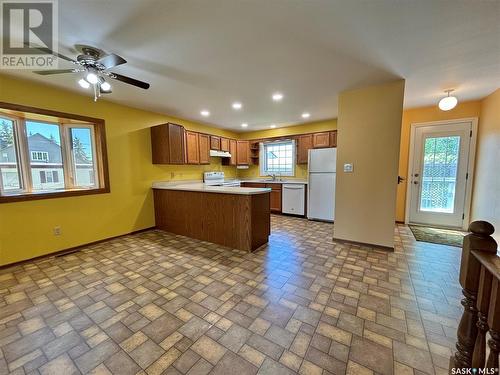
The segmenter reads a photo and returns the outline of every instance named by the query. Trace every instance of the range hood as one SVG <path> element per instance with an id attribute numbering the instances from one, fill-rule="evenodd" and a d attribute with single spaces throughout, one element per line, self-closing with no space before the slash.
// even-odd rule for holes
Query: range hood
<path id="1" fill-rule="evenodd" d="M 229 152 L 225 151 L 214 150 L 210 150 L 209 154 L 210 154 L 211 157 L 217 157 L 226 158 L 230 158 L 231 156 L 231 154 Z"/>

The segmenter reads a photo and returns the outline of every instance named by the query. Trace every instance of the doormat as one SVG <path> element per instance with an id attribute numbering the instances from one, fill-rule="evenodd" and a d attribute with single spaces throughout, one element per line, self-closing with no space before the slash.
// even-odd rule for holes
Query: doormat
<path id="1" fill-rule="evenodd" d="M 453 246 L 462 248 L 463 243 L 463 237 L 468 233 L 460 231 L 448 229 L 436 228 L 429 227 L 417 225 L 409 225 L 409 227 L 413 233 L 416 240 L 422 242 L 426 242 L 440 244 Z"/>

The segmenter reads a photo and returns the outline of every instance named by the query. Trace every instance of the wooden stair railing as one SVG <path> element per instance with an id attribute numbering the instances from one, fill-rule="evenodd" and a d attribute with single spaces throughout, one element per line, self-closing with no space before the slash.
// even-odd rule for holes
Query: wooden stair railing
<path id="1" fill-rule="evenodd" d="M 457 342 L 456 346 L 457 352 L 450 359 L 450 374 L 453 368 L 497 369 L 494 373 L 498 374 L 500 342 L 500 258 L 497 254 L 497 243 L 491 236 L 494 232 L 494 226 L 485 221 L 475 221 L 470 224 L 469 229 L 470 233 L 464 237 L 460 271 L 460 283 L 463 289 L 464 298 L 460 303 L 465 307 L 457 331 Z M 489 354 L 486 360 L 486 340 L 488 331 L 491 338 L 488 340 Z"/>

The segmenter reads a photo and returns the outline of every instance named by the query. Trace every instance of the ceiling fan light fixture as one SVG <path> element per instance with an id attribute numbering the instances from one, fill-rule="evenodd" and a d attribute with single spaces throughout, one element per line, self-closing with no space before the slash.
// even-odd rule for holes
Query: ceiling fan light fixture
<path id="1" fill-rule="evenodd" d="M 78 83 L 82 88 L 87 89 L 90 87 L 89 81 L 88 83 L 84 78 L 83 80 L 83 78 L 79 80 Z"/>
<path id="2" fill-rule="evenodd" d="M 99 78 L 95 73 L 91 72 L 89 72 L 86 77 L 86 81 L 91 84 L 97 84 L 99 82 Z"/>
<path id="3" fill-rule="evenodd" d="M 454 108 L 455 108 L 458 103 L 458 99 L 454 96 L 450 96 L 450 92 L 455 91 L 452 89 L 448 90 L 446 90 L 447 96 L 441 99 L 438 104 L 439 108 L 443 111 L 448 111 Z"/>
<path id="4" fill-rule="evenodd" d="M 105 82 L 102 82 L 100 86 L 101 90 L 107 92 L 111 90 L 111 86 L 108 82 L 104 81 Z"/>

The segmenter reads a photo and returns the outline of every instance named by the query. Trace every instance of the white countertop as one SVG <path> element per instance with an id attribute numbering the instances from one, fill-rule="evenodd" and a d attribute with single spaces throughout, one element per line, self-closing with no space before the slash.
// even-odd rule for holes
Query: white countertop
<path id="1" fill-rule="evenodd" d="M 242 187 L 220 186 L 208 186 L 201 182 L 183 181 L 161 181 L 159 182 L 154 182 L 152 186 L 153 189 L 160 189 L 182 191 L 204 192 L 211 193 L 234 194 L 249 195 L 269 193 L 272 190 L 269 188 L 252 188 Z"/>
<path id="2" fill-rule="evenodd" d="M 271 180 L 261 179 L 242 179 L 241 182 L 259 183 L 280 184 L 302 184 L 307 185 L 309 181 L 302 179 L 285 179 L 284 181 L 274 180 L 276 181 Z"/>

